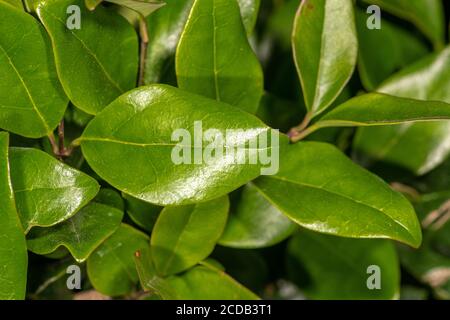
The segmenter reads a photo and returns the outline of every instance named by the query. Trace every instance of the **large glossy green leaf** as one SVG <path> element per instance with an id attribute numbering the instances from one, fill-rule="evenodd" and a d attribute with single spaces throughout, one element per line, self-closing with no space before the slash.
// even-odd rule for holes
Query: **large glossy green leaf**
<path id="1" fill-rule="evenodd" d="M 204 265 L 200 265 L 193 268 L 178 276 L 173 276 L 166 279 L 167 283 L 173 290 L 174 294 L 173 299 L 180 300 L 190 299 L 197 300 L 255 300 L 259 298 L 252 292 L 234 280 L 224 272 Z"/>
<path id="2" fill-rule="evenodd" d="M 40 227 L 33 228 L 27 236 L 27 241 L 28 249 L 34 253 L 42 255 L 52 253 L 61 246 L 66 247 L 77 261 L 81 262 L 85 261 L 94 250 L 118 228 L 123 216 L 123 212 L 115 208 L 97 203 L 92 203 L 82 209 L 74 216 L 68 220 L 51 227 L 44 228 Z"/>
<path id="3" fill-rule="evenodd" d="M 303 227 L 320 232 L 347 237 L 362 238 L 390 238 L 406 243 L 417 248 L 421 242 L 421 233 L 420 226 L 413 208 L 406 198 L 394 191 L 378 177 L 360 167 L 347 158 L 336 148 L 328 144 L 313 142 L 304 142 L 292 145 L 280 154 L 280 170 L 275 176 L 264 176 L 255 180 L 255 184 L 267 199 L 286 215 Z"/>
<path id="4" fill-rule="evenodd" d="M 373 90 L 391 75 L 399 69 L 403 68 L 427 54 L 428 50 L 427 46 L 415 34 L 404 28 L 400 27 L 386 19 L 381 19 L 381 29 L 377 30 L 372 30 L 367 27 L 368 14 L 361 10 L 356 10 L 356 24 L 358 33 L 359 51 L 358 66 L 359 72 L 362 82 L 367 90 Z"/>
<path id="5" fill-rule="evenodd" d="M 204 132 L 210 129 L 218 129 L 225 137 L 227 129 L 238 129 L 245 130 L 246 134 L 237 134 L 229 147 L 239 146 L 251 152 L 262 152 L 262 147 L 247 149 L 249 141 L 268 134 L 271 130 L 255 117 L 235 107 L 164 85 L 152 85 L 134 90 L 122 96 L 110 105 L 89 124 L 80 140 L 83 153 L 93 170 L 117 189 L 142 200 L 161 205 L 174 205 L 187 204 L 216 198 L 228 193 L 260 175 L 261 164 L 238 164 L 243 162 L 238 152 L 227 157 L 214 157 L 208 162 L 204 161 L 200 164 L 174 164 L 171 157 L 174 147 L 180 142 L 173 142 L 172 137 L 176 129 L 187 129 L 193 139 L 195 131 L 198 138 L 199 126 L 194 121 L 200 121 Z M 186 138 L 182 142 L 185 154 L 194 153 L 194 143 Z M 202 147 L 196 150 L 204 150 L 211 142 L 204 139 Z M 275 152 L 276 145 L 268 141 L 268 148 Z"/>
<path id="6" fill-rule="evenodd" d="M 444 9 L 441 0 L 364 0 L 365 2 L 378 5 L 383 9 L 414 24 L 423 34 L 427 36 L 434 45 L 439 48 L 439 47 L 443 46 L 445 33 L 444 16 Z"/>
<path id="7" fill-rule="evenodd" d="M 0 0 L 0 2 L 2 1 L 8 3 L 13 6 L 19 9 L 23 10 L 24 8 L 21 0 Z"/>
<path id="8" fill-rule="evenodd" d="M 17 209 L 26 233 L 33 227 L 38 226 L 46 227 L 54 225 L 67 219 L 74 215 L 77 211 L 93 199 L 99 190 L 99 185 L 93 178 L 55 159 L 46 153 L 37 149 L 15 148 L 11 148 L 10 155 L 11 177 L 16 200 Z"/>
<path id="9" fill-rule="evenodd" d="M 172 61 L 174 54 L 194 0 L 187 0 L 183 1 L 175 0 L 165 0 L 166 5 L 151 15 L 146 19 L 149 37 L 145 71 L 145 83 L 147 84 L 160 82 L 169 65 Z"/>
<path id="10" fill-rule="evenodd" d="M 203 203 L 193 205 L 177 207 L 165 207 L 159 216 L 152 233 L 151 240 L 151 247 L 154 264 L 158 273 L 165 276 L 181 272 L 193 266 L 210 255 L 221 235 L 224 229 L 228 215 L 229 205 L 228 197 L 226 196 Z"/>
<path id="11" fill-rule="evenodd" d="M 44 136 L 52 132 L 63 116 L 67 105 L 68 101 L 58 80 L 55 67 L 53 63 L 53 55 L 49 39 L 42 27 L 32 16 L 4 2 L 0 2 L 0 73 L 2 77 L 0 84 L 0 128 L 28 137 L 36 138 Z"/>
<path id="12" fill-rule="evenodd" d="M 295 62 L 302 86 L 306 105 L 311 117 L 315 116 L 323 111 L 333 103 L 348 82 L 354 70 L 356 64 L 358 47 L 352 0 L 308 0 L 301 3 L 295 19 L 292 41 Z"/>
<path id="13" fill-rule="evenodd" d="M 240 7 L 241 14 L 242 18 L 247 34 L 250 35 L 253 31 L 254 27 L 255 27 L 259 11 L 260 3 L 261 5 L 261 0 L 237 0 Z"/>
<path id="14" fill-rule="evenodd" d="M 385 240 L 361 239 L 355 240 L 320 234 L 306 230 L 302 230 L 291 239 L 288 246 L 288 272 L 309 298 L 316 299 L 394 299 L 399 297 L 400 274 L 398 258 L 393 244 Z M 367 284 L 373 282 L 368 280 L 372 273 L 370 266 L 379 267 L 380 289 L 369 289 Z M 302 278 L 298 270 L 304 270 L 305 274 Z"/>
<path id="15" fill-rule="evenodd" d="M 0 300 L 15 299 L 24 299 L 25 295 L 27 275 L 27 252 L 25 238 L 18 214 L 15 207 L 13 192 L 9 174 L 8 153 L 8 145 L 9 141 L 7 133 L 0 132 L 0 228 L 0 233 L 1 237 L 0 246 Z"/>
<path id="16" fill-rule="evenodd" d="M 224 246 L 239 248 L 258 248 L 270 246 L 282 241 L 290 235 L 297 226 L 293 223 L 266 199 L 252 183 L 248 183 L 243 189 L 235 206 L 232 207 L 225 230 L 218 243 Z"/>
<path id="17" fill-rule="evenodd" d="M 91 12 L 83 4 L 81 0 L 40 1 L 36 9 L 39 17 L 50 35 L 55 54 L 57 71 L 62 84 L 72 103 L 79 108 L 90 114 L 96 114 L 117 97 L 124 92 L 135 87 L 137 75 L 138 57 L 138 45 L 137 36 L 132 26 L 117 14 L 106 8 L 100 7 Z M 78 5 L 81 10 L 81 22 L 80 29 L 69 30 L 66 26 L 66 21 L 69 17 L 66 11 L 70 5 Z"/>
<path id="18" fill-rule="evenodd" d="M 143 249 L 148 246 L 148 236 L 123 223 L 115 232 L 114 234 L 107 239 L 92 253 L 87 261 L 87 271 L 90 281 L 96 290 L 108 296 L 118 296 L 127 294 L 131 292 L 139 280 L 134 260 L 135 252 Z"/>
<path id="19" fill-rule="evenodd" d="M 359 129 L 354 142 L 355 149 L 377 160 L 381 160 L 407 168 L 417 174 L 423 174 L 431 170 L 444 161 L 450 152 L 450 121 L 398 125 L 391 127 L 363 128 Z M 447 71 L 450 66 L 450 46 L 441 52 L 434 54 L 403 70 L 385 82 L 377 91 L 407 98 L 434 101 L 442 101 L 450 103 L 450 75 Z M 404 154 L 413 155 L 405 158 Z M 431 105 L 434 102 L 425 102 Z"/>
<path id="20" fill-rule="evenodd" d="M 226 0 L 195 0 L 188 20 L 176 52 L 176 69 L 178 85 L 180 88 L 237 106 L 251 113 L 256 112 L 263 92 L 263 76 L 260 64 L 249 44 L 244 26 L 241 17 L 238 2 Z"/>

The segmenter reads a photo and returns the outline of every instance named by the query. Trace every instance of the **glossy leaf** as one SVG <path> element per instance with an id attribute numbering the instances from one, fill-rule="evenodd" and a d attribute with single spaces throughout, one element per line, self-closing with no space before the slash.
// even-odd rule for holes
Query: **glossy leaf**
<path id="1" fill-rule="evenodd" d="M 383 9 L 414 24 L 423 34 L 427 36 L 434 45 L 439 48 L 444 44 L 444 9 L 441 0 L 364 0 L 365 2 L 378 5 Z"/>
<path id="2" fill-rule="evenodd" d="M 31 230 L 27 237 L 27 241 L 28 249 L 34 253 L 42 255 L 52 253 L 61 246 L 66 247 L 75 259 L 79 262 L 85 261 L 94 250 L 106 239 L 113 234 L 119 226 L 123 216 L 123 212 L 115 208 L 97 203 L 92 203 L 82 209 L 74 216 L 68 220 L 48 228 L 44 228 L 38 227 Z"/>
<path id="3" fill-rule="evenodd" d="M 237 106 L 250 113 L 256 113 L 263 90 L 263 74 L 258 60 L 249 44 L 237 1 L 221 0 L 195 0 L 188 20 L 176 52 L 176 70 L 178 86 L 182 89 Z"/>
<path id="4" fill-rule="evenodd" d="M 152 233 L 151 240 L 152 257 L 158 273 L 165 276 L 181 272 L 193 266 L 210 255 L 221 235 L 224 229 L 228 215 L 229 205 L 228 197 L 223 197 L 211 201 L 194 205 L 177 207 L 166 207 L 159 216 Z"/>
<path id="5" fill-rule="evenodd" d="M 200 300 L 255 300 L 260 299 L 252 292 L 244 287 L 222 271 L 202 265 L 195 267 L 180 275 L 170 277 L 166 280 L 169 286 L 172 288 L 175 295 L 172 298 L 176 300 L 183 300 L 187 299 Z"/>
<path id="6" fill-rule="evenodd" d="M 271 130 L 255 117 L 237 108 L 164 85 L 153 85 L 134 90 L 120 97 L 93 120 L 89 124 L 80 140 L 83 153 L 92 169 L 104 179 L 118 189 L 136 198 L 160 205 L 176 205 L 187 204 L 216 198 L 226 194 L 258 176 L 261 168 L 261 164 L 238 164 L 239 152 L 227 158 L 213 157 L 209 162 L 175 165 L 171 157 L 174 147 L 180 142 L 173 142 L 171 137 L 176 129 L 187 129 L 193 139 L 195 130 L 198 138 L 199 128 L 194 122 L 201 120 L 203 131 L 213 128 L 218 130 L 225 136 L 225 129 L 235 129 L 248 130 L 246 135 L 239 134 L 235 136 L 232 145 L 244 147 L 251 140 L 268 134 Z M 188 138 L 177 139 L 183 143 L 184 154 L 193 154 L 194 142 Z M 204 140 L 201 151 L 212 142 Z M 249 149 L 256 153 L 259 149 Z"/>
<path id="7" fill-rule="evenodd" d="M 372 30 L 367 27 L 367 20 L 370 15 L 361 10 L 356 10 L 356 24 L 358 33 L 359 51 L 358 66 L 359 72 L 362 82 L 367 90 L 373 90 L 396 71 L 405 67 L 427 54 L 428 50 L 426 44 L 422 42 L 420 38 L 410 31 L 395 24 L 386 19 L 381 19 L 381 29 L 377 30 Z"/>
<path id="8" fill-rule="evenodd" d="M 82 0 L 72 0 L 50 1 L 40 1 L 37 7 L 37 13 L 44 25 L 52 40 L 58 74 L 65 91 L 73 104 L 82 110 L 90 114 L 96 114 L 122 93 L 135 87 L 137 74 L 138 58 L 138 47 L 137 36 L 132 26 L 124 19 L 107 8 L 99 7 L 91 12 L 83 5 Z M 70 5 L 76 5 L 81 9 L 80 29 L 67 29 L 66 22 L 71 22 L 66 10 Z M 101 37 L 96 35 L 100 33 Z"/>
<path id="9" fill-rule="evenodd" d="M 118 192 L 112 189 L 105 188 L 101 188 L 94 200 L 95 202 L 107 205 L 108 206 L 116 208 L 119 210 L 123 211 L 125 210 L 125 206 L 124 201 L 121 196 Z"/>
<path id="10" fill-rule="evenodd" d="M 361 239 L 355 240 L 320 234 L 303 230 L 291 239 L 288 246 L 288 257 L 290 261 L 288 270 L 292 277 L 298 280 L 308 298 L 315 299 L 396 299 L 399 295 L 400 276 L 398 259 L 393 244 L 385 240 L 375 240 Z M 377 270 L 380 281 L 378 289 L 369 289 L 368 284 L 376 284 L 375 279 Z M 298 265 L 302 265 L 305 271 L 305 280 L 300 280 Z M 374 266 L 380 269 L 369 269 Z"/>
<path id="11" fill-rule="evenodd" d="M 60 121 L 64 114 L 68 101 L 58 80 L 55 67 L 52 61 L 53 55 L 49 39 L 44 30 L 32 16 L 4 2 L 0 2 L 0 27 L 2 31 L 0 35 L 0 73 L 2 77 L 0 85 L 0 128 L 28 137 L 37 138 L 50 134 Z"/>
<path id="12" fill-rule="evenodd" d="M 267 200 L 251 182 L 242 188 L 243 189 L 236 206 L 231 210 L 225 230 L 218 243 L 224 246 L 238 248 L 258 248 L 270 246 L 280 242 L 292 234 L 295 228 L 295 224 L 293 223 Z"/>
<path id="13" fill-rule="evenodd" d="M 8 143 L 9 141 L 8 134 L 4 132 L 0 132 L 0 222 L 0 233 L 1 237 L 0 246 L 0 300 L 20 299 L 24 299 L 25 295 L 27 275 L 27 251 L 24 233 L 15 207 L 13 190 L 9 175 L 8 152 Z"/>
<path id="14" fill-rule="evenodd" d="M 419 175 L 423 174 L 431 170 L 444 161 L 450 153 L 450 121 L 399 125 L 391 127 L 363 128 L 359 129 L 354 142 L 355 149 L 377 160 L 382 160 L 406 168 Z M 442 101 L 450 104 L 450 76 L 447 71 L 450 66 L 450 48 L 446 48 L 443 52 L 434 54 L 403 70 L 385 82 L 377 91 L 407 98 L 428 100 L 424 103 L 435 103 L 430 101 Z M 404 154 L 414 154 L 414 157 L 405 157 Z"/>
<path id="15" fill-rule="evenodd" d="M 413 208 L 409 202 L 400 194 L 394 191 L 378 177 L 356 165 L 342 154 L 338 149 L 325 143 L 309 142 L 293 144 L 280 155 L 280 162 L 283 163 L 277 175 L 258 178 L 255 183 L 265 197 L 287 216 L 305 228 L 320 232 L 346 237 L 361 238 L 390 238 L 406 243 L 417 248 L 421 242 L 421 233 L 420 226 Z"/>
<path id="16" fill-rule="evenodd" d="M 99 185 L 94 179 L 87 175 L 74 169 L 63 163 L 55 159 L 46 153 L 37 149 L 15 148 L 11 148 L 10 153 L 11 178 L 15 195 L 17 209 L 24 228 L 26 233 L 34 226 L 48 227 L 56 224 L 68 219 L 95 197 L 99 190 Z"/>
<path id="17" fill-rule="evenodd" d="M 123 223 L 115 232 L 115 233 L 103 242 L 87 260 L 87 270 L 90 281 L 96 290 L 108 296 L 120 296 L 130 293 L 138 282 L 138 276 L 135 265 L 134 258 L 135 252 L 140 250 L 148 246 L 148 236 Z"/>
<path id="18" fill-rule="evenodd" d="M 160 82 L 163 77 L 168 64 L 173 63 L 173 57 L 193 3 L 193 0 L 187 0 L 183 1 L 175 0 L 165 0 L 166 5 L 157 11 L 146 19 L 149 37 L 145 70 L 145 83 L 148 84 Z"/>
<path id="19" fill-rule="evenodd" d="M 244 26 L 248 35 L 250 35 L 253 31 L 254 27 L 255 27 L 258 15 L 261 2 L 261 0 L 237 0 L 240 7 L 240 10 Z"/>
<path id="20" fill-rule="evenodd" d="M 165 3 L 161 1 L 153 0 L 105 0 L 105 1 L 119 5 L 125 7 L 134 11 L 138 13 L 143 17 L 148 17 L 151 13 L 165 5 Z"/>
<path id="21" fill-rule="evenodd" d="M 126 211 L 128 215 L 135 224 L 144 230 L 150 233 L 153 229 L 155 223 L 163 207 L 157 206 L 152 204 L 135 198 L 125 194 L 123 194 L 126 204 Z"/>
<path id="22" fill-rule="evenodd" d="M 348 82 L 355 68 L 358 48 L 352 0 L 309 0 L 301 2 L 295 19 L 292 40 L 292 44 L 295 62 L 302 86 L 306 105 L 311 117 L 321 113 L 332 104 Z"/>

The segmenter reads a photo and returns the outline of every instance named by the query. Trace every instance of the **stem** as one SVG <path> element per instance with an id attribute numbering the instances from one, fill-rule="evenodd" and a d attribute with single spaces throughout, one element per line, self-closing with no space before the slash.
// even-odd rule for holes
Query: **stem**
<path id="1" fill-rule="evenodd" d="M 295 143 L 296 142 L 304 138 L 306 135 L 302 134 L 307 131 L 309 130 L 307 128 L 310 123 L 312 119 L 311 114 L 307 113 L 302 121 L 298 126 L 294 127 L 289 130 L 288 135 L 291 139 L 291 142 Z"/>
<path id="2" fill-rule="evenodd" d="M 53 133 L 50 133 L 48 136 L 50 143 L 52 147 L 52 150 L 55 156 L 59 156 L 59 148 L 54 135 Z"/>
<path id="3" fill-rule="evenodd" d="M 65 137 L 64 130 L 64 119 L 62 119 L 58 127 L 59 149 L 60 154 L 65 152 L 64 137 Z"/>
<path id="4" fill-rule="evenodd" d="M 144 83 L 145 70 L 147 51 L 149 39 L 148 34 L 146 21 L 144 17 L 140 17 L 139 22 L 140 47 L 139 68 L 138 86 L 142 86 Z"/>

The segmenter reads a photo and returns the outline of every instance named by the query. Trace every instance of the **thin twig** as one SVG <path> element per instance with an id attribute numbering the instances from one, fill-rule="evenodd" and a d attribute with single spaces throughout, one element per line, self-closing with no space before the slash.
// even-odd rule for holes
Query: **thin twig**
<path id="1" fill-rule="evenodd" d="M 139 65 L 139 69 L 138 86 L 142 86 L 144 84 L 145 70 L 146 63 L 147 49 L 149 40 L 146 21 L 144 17 L 140 17 L 139 22 L 140 47 Z"/>
<path id="2" fill-rule="evenodd" d="M 291 142 L 296 142 L 304 138 L 306 136 L 302 133 L 308 130 L 307 129 L 307 128 L 310 123 L 312 119 L 311 114 L 307 113 L 300 124 L 299 125 L 294 127 L 289 130 L 288 134 L 289 138 L 290 136 Z"/>

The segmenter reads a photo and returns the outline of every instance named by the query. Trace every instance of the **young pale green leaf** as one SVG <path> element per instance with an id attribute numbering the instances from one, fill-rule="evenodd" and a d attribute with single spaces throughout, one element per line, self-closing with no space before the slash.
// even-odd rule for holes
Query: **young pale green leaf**
<path id="1" fill-rule="evenodd" d="M 303 266 L 308 282 L 300 287 L 310 299 L 359 299 L 396 299 L 399 295 L 400 275 L 398 258 L 393 244 L 385 240 L 361 239 L 356 240 L 343 238 L 302 230 L 291 239 L 288 245 L 288 272 L 296 283 L 302 284 L 299 272 L 299 265 Z"/>
<path id="2" fill-rule="evenodd" d="M 85 4 L 88 9 L 92 11 L 92 10 L 96 10 L 94 9 L 104 0 L 85 0 Z"/>
<path id="3" fill-rule="evenodd" d="M 292 222 L 267 200 L 253 184 L 250 183 L 243 187 L 242 193 L 239 195 L 239 199 L 235 207 L 233 206 L 225 229 L 219 241 L 220 245 L 237 248 L 259 248 L 271 246 L 282 241 L 292 234 L 297 226 Z"/>
<path id="4" fill-rule="evenodd" d="M 260 177 L 254 182 L 256 186 L 269 201 L 290 218 L 305 228 L 320 232 L 346 237 L 361 238 L 388 238 L 400 241 L 415 247 L 420 245 L 422 236 L 420 226 L 413 208 L 409 202 L 400 194 L 394 191 L 378 177 L 356 165 L 336 148 L 328 144 L 313 142 L 305 142 L 292 145 L 280 154 L 280 170 L 276 175 Z"/>
<path id="5" fill-rule="evenodd" d="M 180 275 L 170 277 L 166 279 L 167 284 L 173 291 L 175 295 L 171 298 L 177 300 L 255 300 L 260 299 L 255 294 L 246 288 L 222 271 L 203 265 L 198 265 Z"/>
<path id="6" fill-rule="evenodd" d="M 11 178 L 16 200 L 16 204 L 22 224 L 26 233 L 34 226 L 48 227 L 56 224 L 68 219 L 95 197 L 99 190 L 99 185 L 94 179 L 87 175 L 70 167 L 62 162 L 58 161 L 46 153 L 37 149 L 15 148 L 11 148 L 10 153 Z"/>
<path id="7" fill-rule="evenodd" d="M 306 105 L 311 117 L 315 116 L 323 111 L 333 103 L 348 82 L 355 68 L 358 51 L 357 39 L 352 0 L 310 0 L 301 2 L 295 19 L 292 40 L 292 44 L 295 62 L 302 86 Z"/>
<path id="8" fill-rule="evenodd" d="M 363 0 L 368 3 L 378 5 L 383 9 L 414 24 L 421 32 L 429 38 L 436 48 L 442 47 L 444 43 L 445 30 L 444 19 L 444 9 L 441 0 Z"/>
<path id="9" fill-rule="evenodd" d="M 158 217 L 163 207 L 157 206 L 152 204 L 135 198 L 123 193 L 122 195 L 126 203 L 126 211 L 131 220 L 138 226 L 147 232 L 151 233 Z"/>
<path id="10" fill-rule="evenodd" d="M 135 252 L 139 251 L 148 246 L 148 236 L 125 224 L 122 224 L 113 235 L 107 239 L 92 253 L 87 261 L 87 271 L 90 281 L 95 289 L 103 294 L 114 297 L 124 295 L 131 292 L 139 280 L 134 260 Z"/>
<path id="11" fill-rule="evenodd" d="M 241 14 L 244 26 L 248 35 L 251 35 L 255 27 L 258 16 L 261 0 L 237 0 L 240 7 Z"/>
<path id="12" fill-rule="evenodd" d="M 104 1 L 116 4 L 125 7 L 134 11 L 138 13 L 143 17 L 147 17 L 148 16 L 153 12 L 165 5 L 165 3 L 161 1 L 155 0 L 104 0 Z"/>
<path id="13" fill-rule="evenodd" d="M 168 207 L 164 208 L 159 216 L 152 233 L 151 242 L 152 257 L 156 268 L 159 274 L 165 276 L 181 272 L 193 266 L 210 255 L 213 250 L 225 227 L 228 215 L 229 205 L 228 197 L 226 196 L 203 203 L 193 205 L 177 207 Z"/>
<path id="14" fill-rule="evenodd" d="M 0 2 L 0 26 L 1 30 L 0 37 L 0 73 L 2 77 L 0 85 L 0 128 L 7 130 L 26 137 L 36 138 L 44 136 L 52 132 L 63 116 L 68 102 L 63 90 L 59 82 L 53 62 L 53 55 L 49 39 L 44 30 L 32 16 L 4 2 Z"/>
<path id="15" fill-rule="evenodd" d="M 434 121 L 429 123 L 406 124 L 389 127 L 360 128 L 354 141 L 354 149 L 359 151 L 377 160 L 382 160 L 406 168 L 419 175 L 428 172 L 444 161 L 450 152 L 450 121 Z M 450 46 L 441 52 L 430 56 L 403 70 L 385 82 L 377 91 L 389 94 L 412 99 L 428 100 L 426 103 L 433 104 L 430 100 L 450 103 L 450 75 L 447 71 L 450 66 Z M 405 157 L 404 154 L 414 154 L 414 157 Z"/>
<path id="16" fill-rule="evenodd" d="M 23 10 L 24 9 L 23 4 L 21 0 L 0 0 L 1 3 L 2 1 L 7 3 L 21 10 Z"/>
<path id="17" fill-rule="evenodd" d="M 215 129 L 218 136 L 227 137 L 226 130 L 245 130 L 245 134 L 240 133 L 233 136 L 229 150 L 240 148 L 245 151 L 257 153 L 270 150 L 275 153 L 277 146 L 269 141 L 267 147 L 248 148 L 249 141 L 271 134 L 278 135 L 252 115 L 232 106 L 164 85 L 152 85 L 133 90 L 117 99 L 93 120 L 89 124 L 80 140 L 83 153 L 89 164 L 96 173 L 116 188 L 139 199 L 160 205 L 177 205 L 188 204 L 217 198 L 234 190 L 260 175 L 262 165 L 245 161 L 241 152 L 229 153 L 229 156 L 208 156 L 212 141 L 201 135 L 209 129 Z M 171 137 L 181 130 L 184 136 L 175 138 Z M 186 161 L 181 161 L 180 153 Z"/>
<path id="18" fill-rule="evenodd" d="M 404 98 L 380 93 L 370 93 L 353 98 L 342 104 L 324 116 L 315 124 L 311 127 L 311 131 L 317 128 L 345 126 L 366 126 L 389 125 L 411 122 L 446 120 L 450 120 L 450 104 L 439 101 L 427 101 Z"/>
<path id="19" fill-rule="evenodd" d="M 366 89 L 370 91 L 375 89 L 386 79 L 396 71 L 405 67 L 427 54 L 428 50 L 427 46 L 415 34 L 408 30 L 400 27 L 386 19 L 381 19 L 381 29 L 377 30 L 372 30 L 367 27 L 367 20 L 369 16 L 366 12 L 358 9 L 355 13 L 356 15 L 356 24 L 358 33 L 359 51 L 358 68 L 362 83 Z M 384 49 L 380 50 L 381 46 Z"/>
<path id="20" fill-rule="evenodd" d="M 27 278 L 27 263 L 28 259 L 25 238 L 18 214 L 15 207 L 13 190 L 9 174 L 8 153 L 8 145 L 9 141 L 8 134 L 4 132 L 0 132 L 0 222 L 0 232 L 2 239 L 0 242 L 0 300 L 19 299 L 24 299 L 25 295 Z"/>
<path id="21" fill-rule="evenodd" d="M 157 11 L 146 19 L 149 37 L 145 69 L 145 83 L 148 84 L 160 82 L 167 68 L 168 64 L 173 63 L 173 58 L 182 32 L 186 22 L 194 0 L 187 0 L 183 1 L 175 0 L 165 0 L 166 5 Z"/>
<path id="22" fill-rule="evenodd" d="M 138 67 L 138 43 L 136 33 L 131 25 L 117 14 L 101 6 L 91 12 L 83 5 L 82 0 L 66 0 L 54 1 L 49 0 L 39 2 L 36 10 L 39 17 L 50 35 L 55 55 L 58 74 L 65 91 L 74 105 L 90 114 L 96 114 L 117 97 L 124 92 L 135 87 Z M 81 10 L 78 16 L 76 12 L 68 15 L 66 10 L 73 5 L 77 5 Z"/>
<path id="23" fill-rule="evenodd" d="M 42 255 L 48 254 L 53 252 L 61 246 L 66 247 L 75 259 L 80 263 L 86 260 L 93 251 L 106 239 L 113 234 L 120 225 L 123 216 L 123 212 L 115 208 L 97 203 L 92 203 L 82 209 L 74 216 L 68 220 L 48 228 L 37 227 L 32 229 L 27 236 L 27 242 L 28 248 L 31 252 Z"/>
<path id="24" fill-rule="evenodd" d="M 240 13 L 239 6 L 236 1 L 222 0 L 195 0 L 187 23 L 180 40 L 176 54 L 176 70 L 178 86 L 182 89 L 209 97 L 241 108 L 251 113 L 256 113 L 263 90 L 263 76 L 261 67 L 257 58 L 249 44 Z"/>

